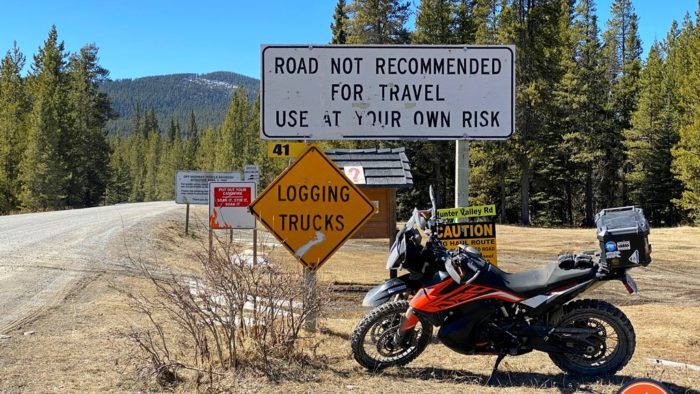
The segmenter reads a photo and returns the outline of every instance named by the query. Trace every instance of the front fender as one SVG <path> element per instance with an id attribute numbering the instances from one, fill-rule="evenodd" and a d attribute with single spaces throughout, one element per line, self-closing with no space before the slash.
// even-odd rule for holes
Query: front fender
<path id="1" fill-rule="evenodd" d="M 382 284 L 376 286 L 370 290 L 368 292 L 364 298 L 362 305 L 368 307 L 376 307 L 389 301 L 396 294 L 403 292 L 409 288 L 407 283 L 404 281 L 403 277 L 388 279 Z"/>

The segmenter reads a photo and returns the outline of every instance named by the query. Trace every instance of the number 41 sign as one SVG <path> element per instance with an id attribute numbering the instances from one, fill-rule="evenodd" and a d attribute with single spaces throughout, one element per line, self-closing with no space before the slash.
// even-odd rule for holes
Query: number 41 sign
<path id="1" fill-rule="evenodd" d="M 305 150 L 306 146 L 304 143 L 298 142 L 268 142 L 268 157 L 273 158 L 296 158 Z"/>

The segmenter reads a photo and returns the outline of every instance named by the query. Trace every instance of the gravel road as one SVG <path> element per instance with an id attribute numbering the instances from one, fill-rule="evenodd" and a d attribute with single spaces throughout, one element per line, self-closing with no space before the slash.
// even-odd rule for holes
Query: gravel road
<path id="1" fill-rule="evenodd" d="M 136 225 L 147 223 L 157 217 L 183 208 L 172 202 L 150 202 L 53 212 L 16 215 L 0 217 L 0 334 L 5 334 L 30 322 L 47 309 L 59 303 L 87 277 L 116 268 L 122 260 L 111 246 L 123 232 Z"/>

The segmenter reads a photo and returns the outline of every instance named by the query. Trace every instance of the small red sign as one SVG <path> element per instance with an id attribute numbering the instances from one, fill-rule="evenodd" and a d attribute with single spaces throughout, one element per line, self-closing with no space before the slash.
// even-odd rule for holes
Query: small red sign
<path id="1" fill-rule="evenodd" d="M 215 201 L 214 206 L 219 208 L 238 207 L 246 207 L 250 205 L 251 201 L 251 188 L 243 187 L 216 187 L 214 190 Z"/>

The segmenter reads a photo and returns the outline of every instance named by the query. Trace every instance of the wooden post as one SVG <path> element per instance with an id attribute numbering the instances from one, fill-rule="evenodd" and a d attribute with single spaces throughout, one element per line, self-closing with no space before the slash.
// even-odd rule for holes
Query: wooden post
<path id="1" fill-rule="evenodd" d="M 253 263 L 254 265 L 257 264 L 257 229 L 254 228 L 253 231 Z"/>
<path id="2" fill-rule="evenodd" d="M 310 303 L 316 303 L 315 299 L 316 273 L 308 268 L 304 268 L 304 280 L 306 291 L 306 301 L 307 305 Z M 312 312 L 308 314 L 306 320 L 304 324 L 304 329 L 311 332 L 315 332 L 317 328 L 317 321 L 318 315 L 315 304 Z"/>
<path id="3" fill-rule="evenodd" d="M 190 204 L 186 204 L 186 213 L 185 230 L 185 235 L 188 235 L 189 222 Z"/>
<path id="4" fill-rule="evenodd" d="M 209 262 L 211 265 L 212 260 L 213 250 L 213 230 L 210 229 L 209 232 Z"/>

